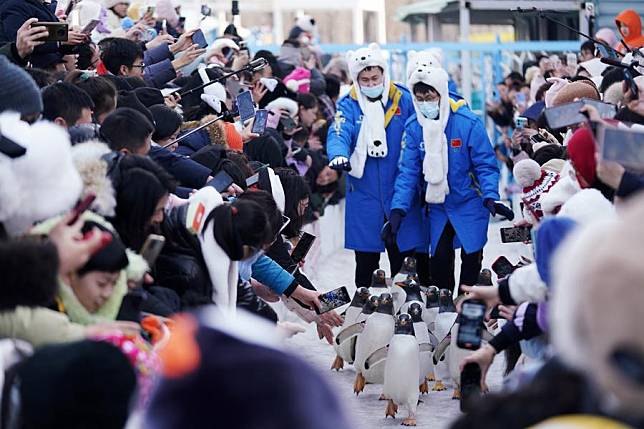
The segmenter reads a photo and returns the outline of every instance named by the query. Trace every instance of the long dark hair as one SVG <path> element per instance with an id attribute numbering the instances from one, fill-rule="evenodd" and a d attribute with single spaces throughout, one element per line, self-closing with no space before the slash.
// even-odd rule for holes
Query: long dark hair
<path id="1" fill-rule="evenodd" d="M 231 260 L 237 261 L 242 259 L 244 255 L 243 245 L 250 246 L 259 249 L 272 241 L 270 225 L 266 214 L 257 202 L 246 200 L 237 200 L 230 204 L 223 204 L 213 209 L 206 220 L 206 226 L 209 222 L 214 221 L 214 238 Z"/>
<path id="2" fill-rule="evenodd" d="M 149 158 L 136 155 L 127 155 L 119 163 L 120 173 L 118 183 L 114 184 L 116 195 L 117 206 L 115 212 L 115 217 L 110 220 L 117 230 L 124 244 L 131 249 L 139 251 L 150 230 L 149 222 L 154 213 L 155 209 L 161 198 L 174 190 L 176 186 L 174 179 L 157 164 Z"/>
<path id="3" fill-rule="evenodd" d="M 310 196 L 310 189 L 305 179 L 297 174 L 294 170 L 287 168 L 277 168 L 275 172 L 279 178 L 283 187 L 285 196 L 285 206 L 284 215 L 290 218 L 289 224 L 282 233 L 288 238 L 292 238 L 299 234 L 304 222 L 305 215 L 300 216 L 298 212 L 298 206 L 300 201 Z"/>

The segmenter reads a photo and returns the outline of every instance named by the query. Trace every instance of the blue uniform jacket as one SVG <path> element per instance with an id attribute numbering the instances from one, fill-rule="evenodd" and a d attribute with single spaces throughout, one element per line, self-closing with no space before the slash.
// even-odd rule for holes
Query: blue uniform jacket
<path id="1" fill-rule="evenodd" d="M 448 148 L 448 181 L 450 192 L 443 204 L 429 204 L 430 252 L 434 252 L 447 222 L 451 223 L 456 232 L 454 248 L 462 247 L 468 254 L 481 250 L 486 243 L 490 213 L 483 205 L 483 200 L 488 198 L 498 200 L 499 169 L 491 143 L 480 119 L 460 102 L 450 101 L 451 107 L 446 132 Z M 400 168 L 400 173 L 396 180 L 392 208 L 398 208 L 410 213 L 419 183 L 426 186 L 422 172 L 422 166 L 425 153 L 424 149 L 422 129 L 414 114 L 406 124 L 405 147 Z"/>
<path id="2" fill-rule="evenodd" d="M 261 283 L 268 287 L 279 295 L 282 295 L 293 283 L 295 279 L 289 272 L 285 270 L 276 262 L 268 256 L 262 255 L 252 266 L 252 277 Z"/>
<path id="3" fill-rule="evenodd" d="M 386 129 L 388 155 L 384 158 L 367 157 L 363 176 L 359 179 L 347 174 L 346 187 L 345 241 L 345 248 L 366 252 L 384 252 L 384 243 L 379 235 L 386 217 L 389 216 L 394 183 L 398 172 L 398 167 L 401 151 L 401 143 L 406 121 L 414 112 L 412 99 L 407 87 L 391 84 L 390 95 L 385 111 L 391 111 L 391 119 Z M 350 157 L 356 145 L 362 121 L 362 111 L 356 98 L 350 93 L 339 100 L 334 124 L 330 127 L 327 140 L 327 151 L 330 161 L 339 156 Z M 398 93 L 398 106 L 393 108 L 394 102 L 392 95 Z M 404 221 L 400 232 L 404 234 L 405 223 Z"/>
<path id="4" fill-rule="evenodd" d="M 170 174 L 179 181 L 182 186 L 194 189 L 199 189 L 205 185 L 209 177 L 212 173 L 210 169 L 200 164 L 185 156 L 172 152 L 166 148 L 158 146 L 152 146 L 148 156 L 156 162 Z"/>

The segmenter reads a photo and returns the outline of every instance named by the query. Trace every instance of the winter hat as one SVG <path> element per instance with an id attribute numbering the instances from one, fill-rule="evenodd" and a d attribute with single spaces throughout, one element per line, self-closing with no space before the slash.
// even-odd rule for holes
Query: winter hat
<path id="1" fill-rule="evenodd" d="M 536 122 L 544 109 L 545 109 L 545 101 L 537 101 L 529 107 L 524 111 L 523 116 L 531 120 Z"/>
<path id="2" fill-rule="evenodd" d="M 217 82 L 203 88 L 203 92 L 200 96 L 201 100 L 214 110 L 219 115 L 224 109 L 226 98 L 226 90 L 220 82 Z M 211 82 L 210 76 L 208 73 L 208 67 L 201 65 L 197 70 L 203 84 Z"/>
<path id="3" fill-rule="evenodd" d="M 565 84 L 558 92 L 552 100 L 552 107 L 572 102 L 577 99 L 586 98 L 597 100 L 601 100 L 601 97 L 597 88 L 593 82 L 584 79 Z"/>
<path id="4" fill-rule="evenodd" d="M 551 159 L 543 164 L 541 167 L 544 170 L 550 171 L 558 173 L 561 173 L 564 168 L 566 164 L 566 160 L 557 158 L 555 159 Z"/>
<path id="5" fill-rule="evenodd" d="M 569 161 L 566 161 L 563 168 L 560 171 L 560 179 L 551 189 L 548 193 L 543 195 L 540 200 L 542 212 L 546 215 L 550 215 L 558 213 L 562 205 L 581 190 L 575 171 Z"/>
<path id="6" fill-rule="evenodd" d="M 547 286 L 550 286 L 552 280 L 551 273 L 553 258 L 557 249 L 577 226 L 577 223 L 572 219 L 562 216 L 547 218 L 541 223 L 536 231 L 535 240 L 535 260 L 540 277 Z"/>
<path id="7" fill-rule="evenodd" d="M 442 204 L 449 193 L 449 189 L 447 177 L 448 173 L 448 156 L 447 139 L 445 131 L 450 115 L 450 104 L 448 84 L 449 78 L 445 70 L 437 66 L 437 62 L 431 53 L 423 52 L 410 56 L 411 63 L 408 67 L 409 72 L 407 86 L 413 95 L 415 85 L 421 82 L 432 87 L 440 95 L 439 110 L 439 117 L 435 119 L 426 118 L 421 111 L 419 103 L 412 94 L 412 98 L 416 113 L 416 118 L 422 129 L 425 148 L 425 154 L 423 162 L 423 171 L 424 177 L 428 184 L 425 196 L 425 201 L 433 204 Z"/>
<path id="8" fill-rule="evenodd" d="M 18 370 L 21 411 L 21 417 L 26 428 L 76 428 L 99 427 L 107 429 L 124 427 L 128 417 L 130 401 L 136 389 L 136 377 L 130 362 L 120 350 L 105 342 L 82 341 L 74 343 L 44 347 L 36 351 L 34 355 L 21 364 Z"/>
<path id="9" fill-rule="evenodd" d="M 388 153 L 386 132 L 383 126 L 385 122 L 385 114 L 383 106 L 387 105 L 389 97 L 390 79 L 384 53 L 376 42 L 355 51 L 347 51 L 346 57 L 353 82 L 351 94 L 358 102 L 363 115 L 363 121 L 360 127 L 355 148 L 350 158 L 352 169 L 348 174 L 359 179 L 364 174 L 364 167 L 368 156 L 376 158 L 385 158 Z M 358 82 L 358 76 L 366 67 L 380 67 L 383 72 L 383 92 L 379 100 L 371 101 L 361 92 Z"/>
<path id="10" fill-rule="evenodd" d="M 534 160 L 541 166 L 553 159 L 565 159 L 565 150 L 563 146 L 556 144 L 547 143 L 539 148 L 536 143 L 533 147 L 534 152 L 532 158 Z"/>
<path id="11" fill-rule="evenodd" d="M 158 142 L 171 136 L 180 128 L 183 121 L 181 115 L 163 104 L 159 104 L 150 107 L 149 109 L 154 119 L 155 130 L 152 136 L 153 141 Z"/>
<path id="12" fill-rule="evenodd" d="M 579 128 L 573 135 L 570 140 L 567 148 L 568 156 L 576 172 L 580 184 L 582 188 L 589 188 L 595 181 L 597 164 L 596 166 L 595 147 L 592 133 L 586 128 Z"/>
<path id="13" fill-rule="evenodd" d="M 598 30 L 595 34 L 595 38 L 605 42 L 608 46 L 614 47 L 618 42 L 615 32 L 611 28 L 605 27 Z"/>
<path id="14" fill-rule="evenodd" d="M 641 357 L 644 353 L 644 338 L 641 327 L 641 304 L 644 300 L 644 289 L 641 284 L 644 272 L 641 256 L 644 251 L 644 231 L 641 220 L 644 216 L 644 201 L 641 196 L 630 202 L 620 214 L 619 220 L 596 223 L 577 232 L 564 245 L 557 255 L 554 272 L 554 291 L 551 310 L 551 336 L 555 349 L 564 362 L 573 368 L 580 370 L 598 385 L 600 392 L 605 395 L 604 409 L 611 414 L 642 419 L 644 392 L 641 368 L 644 364 Z"/>
<path id="15" fill-rule="evenodd" d="M 134 92 L 137 97 L 145 107 L 150 107 L 154 105 L 164 104 L 165 101 L 161 91 L 155 88 L 147 87 L 140 88 L 135 88 Z"/>
<path id="16" fill-rule="evenodd" d="M 32 78 L 23 69 L 12 63 L 4 56 L 0 54 L 0 112 L 9 111 L 14 111 L 24 115 L 42 112 L 43 108 L 42 96 L 40 90 Z"/>
<path id="17" fill-rule="evenodd" d="M 117 5 L 122 3 L 130 5 L 130 1 L 128 0 L 103 0 L 103 3 L 107 9 L 109 9 Z"/>
<path id="18" fill-rule="evenodd" d="M 409 51 L 407 57 L 407 79 L 416 71 L 418 63 L 424 67 L 442 68 L 441 62 L 442 56 L 442 51 L 438 48 L 434 48 L 418 52 L 414 50 Z"/>
<path id="19" fill-rule="evenodd" d="M 618 106 L 623 104 L 625 101 L 625 94 L 623 90 L 623 86 L 622 82 L 615 82 L 606 89 L 604 93 L 603 101 L 607 103 L 613 104 Z"/>
<path id="20" fill-rule="evenodd" d="M 174 27 L 178 25 L 179 21 L 179 17 L 176 12 L 175 8 L 177 7 L 172 0 L 157 0 L 156 9 L 157 20 L 166 20 L 170 25 Z M 180 6 L 180 2 L 178 5 Z"/>
<path id="21" fill-rule="evenodd" d="M 315 20 L 309 15 L 301 15 L 296 21 L 296 26 L 300 28 L 304 31 L 309 33 L 313 33 L 315 29 L 315 24 L 316 26 Z"/>
<path id="22" fill-rule="evenodd" d="M 108 146 L 104 143 L 97 141 L 89 141 L 72 147 L 72 157 L 74 165 L 81 177 L 83 182 L 83 193 L 80 198 L 85 197 L 89 192 L 93 193 L 96 197 L 90 208 L 93 211 L 103 216 L 112 217 L 115 215 L 116 202 L 114 188 L 112 182 L 108 176 L 108 163 L 102 158 L 111 152 Z"/>
<path id="23" fill-rule="evenodd" d="M 598 189 L 583 189 L 574 195 L 563 204 L 558 214 L 560 216 L 565 216 L 572 219 L 578 223 L 586 225 L 592 222 L 615 219 L 616 215 L 615 207 Z"/>
<path id="24" fill-rule="evenodd" d="M 525 205 L 524 209 L 526 218 L 530 220 L 538 221 L 542 218 L 544 214 L 541 206 L 540 199 L 551 190 L 554 185 L 559 181 L 560 177 L 558 173 L 541 169 L 538 163 L 531 159 L 523 159 L 515 164 L 513 171 L 516 180 L 523 188 L 522 199 Z"/>
<path id="25" fill-rule="evenodd" d="M 590 60 L 579 63 L 579 67 L 584 69 L 589 73 L 591 77 L 600 77 L 606 68 L 609 67 L 607 64 L 601 62 L 600 58 L 593 58 Z"/>
<path id="26" fill-rule="evenodd" d="M 0 153 L 0 222 L 3 222 L 8 234 L 16 236 L 22 234 L 33 224 L 71 209 L 78 199 L 82 189 L 82 181 L 72 162 L 70 141 L 66 131 L 54 124 L 42 120 L 32 125 L 22 122 L 17 113 L 6 112 L 0 115 L 0 128 L 7 137 L 27 149 L 26 154 L 18 158 L 10 160 Z"/>
<path id="27" fill-rule="evenodd" d="M 299 111 L 299 107 L 296 101 L 285 97 L 281 97 L 269 103 L 266 107 L 266 109 L 271 111 L 275 111 L 279 109 L 287 111 L 292 118 L 298 115 Z"/>
<path id="28" fill-rule="evenodd" d="M 306 93 L 310 92 L 311 75 L 311 71 L 302 67 L 297 67 L 283 79 L 283 82 L 290 91 L 301 93 Z"/>

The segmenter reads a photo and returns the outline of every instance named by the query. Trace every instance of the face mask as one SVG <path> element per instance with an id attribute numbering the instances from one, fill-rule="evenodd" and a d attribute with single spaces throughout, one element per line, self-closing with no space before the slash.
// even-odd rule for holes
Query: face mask
<path id="1" fill-rule="evenodd" d="M 425 101 L 423 102 L 418 102 L 418 108 L 421 113 L 425 118 L 434 120 L 438 118 L 439 114 L 439 101 Z"/>
<path id="2" fill-rule="evenodd" d="M 365 87 L 361 86 L 360 89 L 362 93 L 363 94 L 367 97 L 373 99 L 377 98 L 381 96 L 384 90 L 384 84 L 379 84 L 379 85 L 371 87 Z"/>

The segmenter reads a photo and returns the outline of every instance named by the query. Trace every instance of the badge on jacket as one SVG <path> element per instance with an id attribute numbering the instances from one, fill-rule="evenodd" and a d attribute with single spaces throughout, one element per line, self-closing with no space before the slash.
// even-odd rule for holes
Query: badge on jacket
<path id="1" fill-rule="evenodd" d="M 451 139 L 451 143 L 450 144 L 452 148 L 456 149 L 461 147 L 462 146 L 462 142 L 460 138 L 453 138 L 455 139 Z"/>

